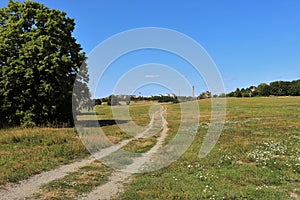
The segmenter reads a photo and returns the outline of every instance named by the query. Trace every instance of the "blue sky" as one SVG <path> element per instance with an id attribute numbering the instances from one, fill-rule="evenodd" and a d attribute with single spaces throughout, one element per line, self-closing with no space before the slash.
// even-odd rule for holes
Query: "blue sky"
<path id="1" fill-rule="evenodd" d="M 255 0 L 248 1 L 232 0 L 189 0 L 185 1 L 163 0 L 153 0 L 149 1 L 143 0 L 75 0 L 37 0 L 51 8 L 55 8 L 67 12 L 69 17 L 75 18 L 76 26 L 74 34 L 85 52 L 90 53 L 97 45 L 113 35 L 129 29 L 144 27 L 161 27 L 176 30 L 192 38 L 204 47 L 216 64 L 222 76 L 227 92 L 243 87 L 248 87 L 252 85 L 257 85 L 262 82 L 268 82 L 276 80 L 294 80 L 300 78 L 300 0 L 280 0 L 276 1 L 266 0 L 261 1 Z M 105 83 L 100 84 L 95 96 L 105 96 L 111 92 L 110 85 L 114 84 L 123 73 L 135 66 L 143 63 L 156 62 L 170 65 L 182 73 L 190 80 L 190 84 L 195 86 L 195 93 L 198 94 L 206 89 L 201 77 L 195 75 L 194 71 L 185 67 L 184 61 L 176 61 L 179 59 L 166 54 L 155 51 L 143 51 L 118 60 L 119 65 L 115 64 L 114 70 L 108 70 L 104 77 Z M 147 87 L 147 91 L 141 91 L 143 95 L 167 92 L 163 89 Z M 0 7 L 6 6 L 6 1 L 0 0 Z M 176 93 L 180 90 L 179 86 L 171 89 Z M 182 91 L 180 93 L 188 95 L 191 91 Z M 121 65 L 126 66 L 116 74 Z"/>

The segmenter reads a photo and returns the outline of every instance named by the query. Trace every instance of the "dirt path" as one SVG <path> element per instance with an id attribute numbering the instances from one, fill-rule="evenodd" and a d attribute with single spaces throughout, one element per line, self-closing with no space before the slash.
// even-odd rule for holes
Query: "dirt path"
<path id="1" fill-rule="evenodd" d="M 94 155 L 80 161 L 65 165 L 61 166 L 61 167 L 32 176 L 32 177 L 17 184 L 14 184 L 3 189 L 0 189 L 0 199 L 5 200 L 24 199 L 30 197 L 39 190 L 42 185 L 50 182 L 54 180 L 62 178 L 68 174 L 69 172 L 73 171 L 78 168 L 85 166 L 89 164 L 97 159 L 102 158 L 116 151 L 121 148 L 127 144 L 135 138 L 130 138 L 132 139 L 125 140 L 115 145 L 102 149 L 101 151 Z M 107 192 L 102 193 L 104 198 L 109 197 L 116 194 L 118 191 L 123 182 L 130 177 L 130 174 L 119 172 L 115 172 L 110 178 L 111 181 L 104 185 L 106 186 L 102 188 L 105 192 L 106 188 L 105 187 L 108 187 Z M 141 134 L 137 137 L 141 137 L 144 134 L 151 129 L 154 123 L 154 113 L 148 128 Z M 90 195 L 93 197 L 93 191 Z M 97 199 L 99 198 L 88 198 L 91 199 Z M 113 192 L 113 188 L 117 190 Z M 161 111 L 161 117 L 162 115 L 163 111 Z M 98 191 L 98 187 L 95 191 Z"/>
<path id="2" fill-rule="evenodd" d="M 0 199 L 6 200 L 19 199 L 23 199 L 30 196 L 31 195 L 38 190 L 39 190 L 40 186 L 51 181 L 64 177 L 68 172 L 72 171 L 76 168 L 84 166 L 88 164 L 94 160 L 94 159 L 91 155 L 90 157 L 81 161 L 76 162 L 66 165 L 64 165 L 60 167 L 50 171 L 40 173 L 40 174 L 35 175 L 28 179 L 20 182 L 19 184 L 14 184 L 6 188 L 0 190 Z"/>
<path id="3" fill-rule="evenodd" d="M 109 199 L 116 198 L 117 194 L 118 195 L 122 190 L 123 192 L 124 184 L 129 182 L 132 174 L 128 172 L 137 172 L 146 162 L 150 161 L 151 156 L 157 152 L 162 146 L 165 139 L 167 135 L 168 130 L 167 123 L 164 117 L 163 118 L 163 114 L 165 111 L 164 109 L 160 114 L 162 120 L 163 128 L 163 129 L 160 136 L 157 140 L 157 141 L 156 145 L 151 148 L 148 152 L 143 154 L 142 156 L 135 159 L 134 160 L 132 164 L 128 166 L 127 167 L 124 171 L 118 171 L 114 172 L 109 178 L 109 182 L 105 184 L 98 187 L 90 193 L 85 197 L 81 198 L 83 200 L 94 200 Z M 125 171 L 129 171 L 127 172 L 123 172 Z"/>
<path id="4" fill-rule="evenodd" d="M 290 197 L 295 199 L 296 200 L 300 200 L 300 196 L 299 196 L 295 193 L 293 191 L 290 195 Z"/>
<path id="5" fill-rule="evenodd" d="M 0 199 L 3 200 L 25 199 L 27 197 L 31 197 L 34 193 L 38 191 L 42 185 L 50 182 L 54 180 L 62 178 L 68 174 L 69 172 L 73 171 L 78 168 L 85 166 L 96 160 L 95 155 L 94 155 L 80 161 L 65 165 L 61 166 L 61 167 L 32 176 L 32 177 L 17 184 L 14 184 L 10 186 L 0 190 Z M 124 146 L 129 143 L 133 139 L 129 139 L 123 141 L 116 145 L 105 148 L 96 154 L 96 157 L 99 159 L 104 157 L 116 151 Z"/>

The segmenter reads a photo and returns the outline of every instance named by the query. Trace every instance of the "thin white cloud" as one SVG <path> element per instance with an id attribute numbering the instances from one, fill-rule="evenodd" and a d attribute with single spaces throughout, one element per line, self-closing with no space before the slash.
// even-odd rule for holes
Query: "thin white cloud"
<path id="1" fill-rule="evenodd" d="M 159 75 L 153 75 L 149 74 L 144 76 L 146 77 L 144 78 L 159 78 L 161 76 Z"/>

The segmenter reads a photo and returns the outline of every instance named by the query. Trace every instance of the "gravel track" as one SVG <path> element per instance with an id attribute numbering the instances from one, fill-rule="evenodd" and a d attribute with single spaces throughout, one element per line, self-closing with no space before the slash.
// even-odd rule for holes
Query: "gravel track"
<path id="1" fill-rule="evenodd" d="M 164 117 L 163 116 L 163 112 L 164 114 L 165 110 L 161 110 L 160 114 L 162 121 L 163 129 L 161 133 L 159 138 L 157 138 L 157 142 L 148 152 L 143 154 L 142 156 L 137 158 L 133 160 L 133 163 L 126 167 L 126 169 L 122 171 L 117 171 L 112 174 L 109 178 L 109 182 L 105 184 L 98 187 L 86 196 L 80 199 L 85 200 L 99 200 L 116 198 L 119 193 L 122 192 L 125 184 L 130 182 L 131 175 L 139 169 L 146 163 L 150 160 L 152 155 L 156 153 L 162 146 L 164 142 L 167 135 L 168 130 L 167 123 Z"/>

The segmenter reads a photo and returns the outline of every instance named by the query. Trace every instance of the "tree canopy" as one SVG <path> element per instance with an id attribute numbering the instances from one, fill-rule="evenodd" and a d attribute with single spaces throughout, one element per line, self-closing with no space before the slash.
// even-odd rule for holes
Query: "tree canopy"
<path id="1" fill-rule="evenodd" d="M 72 95 L 73 85 L 81 66 L 85 59 L 85 55 L 82 51 L 81 47 L 72 35 L 75 25 L 74 19 L 67 17 L 66 13 L 58 10 L 48 8 L 42 4 L 33 1 L 17 2 L 10 0 L 7 7 L 0 8 L 0 127 L 6 125 L 23 125 L 30 126 L 51 124 L 58 123 L 67 123 L 72 124 Z M 87 87 L 86 83 L 88 80 L 87 67 L 83 66 L 83 71 L 79 77 L 80 81 L 80 85 L 86 94 L 79 98 L 87 97 Z"/>
<path id="2" fill-rule="evenodd" d="M 300 96 L 300 78 L 299 80 L 291 81 L 276 81 L 269 83 L 271 84 L 262 83 L 257 86 L 258 87 L 252 86 L 251 87 L 244 89 L 245 88 L 240 89 L 238 88 L 233 92 L 227 94 L 227 96 L 232 97 L 243 97 L 264 96 L 268 96 L 272 95 L 277 96 Z"/>

